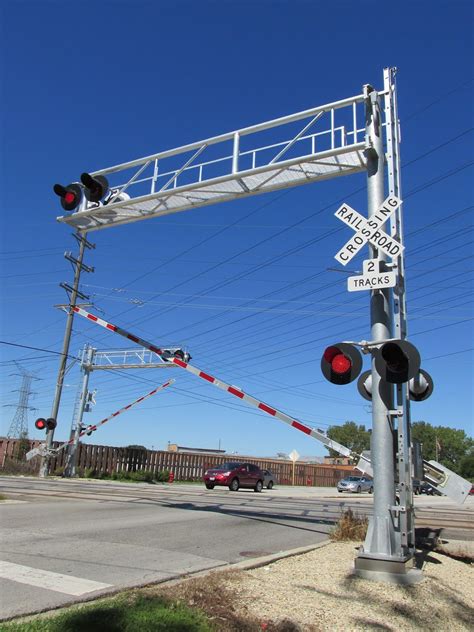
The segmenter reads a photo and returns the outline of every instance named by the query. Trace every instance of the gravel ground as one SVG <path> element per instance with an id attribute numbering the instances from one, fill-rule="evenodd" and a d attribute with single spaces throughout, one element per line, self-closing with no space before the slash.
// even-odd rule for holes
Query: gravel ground
<path id="1" fill-rule="evenodd" d="M 474 629 L 474 565 L 433 552 L 426 553 L 423 569 L 424 577 L 422 582 L 413 586 L 400 586 L 364 580 L 350 575 L 357 547 L 354 542 L 329 544 L 308 553 L 284 559 L 262 567 L 243 572 L 240 579 L 232 581 L 232 588 L 237 594 L 236 603 L 243 613 L 270 620 L 289 619 L 306 631 L 361 631 L 366 630 L 451 632 Z"/>

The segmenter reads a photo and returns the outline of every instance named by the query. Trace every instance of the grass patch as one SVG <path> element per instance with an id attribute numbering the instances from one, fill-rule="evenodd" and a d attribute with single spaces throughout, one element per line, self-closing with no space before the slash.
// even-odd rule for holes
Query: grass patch
<path id="1" fill-rule="evenodd" d="M 7 496 L 3 494 L 0 494 L 0 501 L 2 501 L 7 500 Z"/>
<path id="2" fill-rule="evenodd" d="M 364 540 L 367 532 L 368 524 L 368 519 L 365 517 L 359 517 L 350 509 L 346 509 L 342 514 L 334 529 L 330 533 L 331 540 L 336 541 L 360 541 Z"/>
<path id="3" fill-rule="evenodd" d="M 138 593 L 128 593 L 117 598 L 104 600 L 97 604 L 72 609 L 66 612 L 48 618 L 39 617 L 27 622 L 17 623 L 16 622 L 0 624 L 0 632 L 160 632 L 212 632 L 212 628 L 205 615 L 196 609 L 192 610 L 184 604 L 166 599 L 157 595 L 146 595 Z"/>
<path id="4" fill-rule="evenodd" d="M 242 571 L 225 570 L 212 572 L 203 576 L 181 580 L 171 584 L 151 586 L 81 606 L 75 606 L 59 613 L 47 613 L 19 621 L 0 624 L 0 632 L 262 632 L 301 632 L 302 627 L 288 619 L 276 621 L 259 619 L 247 613 L 240 602 L 236 584 L 242 579 Z"/>

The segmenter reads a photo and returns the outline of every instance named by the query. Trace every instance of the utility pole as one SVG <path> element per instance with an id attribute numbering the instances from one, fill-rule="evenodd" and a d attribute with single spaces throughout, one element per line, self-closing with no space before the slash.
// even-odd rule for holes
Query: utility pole
<path id="1" fill-rule="evenodd" d="M 65 257 L 73 264 L 74 270 L 74 279 L 72 287 L 66 284 L 60 284 L 67 291 L 69 299 L 67 318 L 62 350 L 60 358 L 55 394 L 52 407 L 51 417 L 57 421 L 57 417 L 61 398 L 69 348 L 74 315 L 74 308 L 78 297 L 86 301 L 89 298 L 78 290 L 81 271 L 92 272 L 95 270 L 83 263 L 84 252 L 86 248 L 90 249 L 94 249 L 95 245 L 90 243 L 84 235 L 78 233 L 74 235 L 79 244 L 79 254 L 76 260 L 70 253 L 65 253 Z M 39 473 L 40 477 L 46 477 L 49 472 L 50 456 L 47 451 L 41 460 Z M 47 450 L 51 449 L 54 435 L 54 429 L 48 429 L 46 435 L 46 446 Z"/>

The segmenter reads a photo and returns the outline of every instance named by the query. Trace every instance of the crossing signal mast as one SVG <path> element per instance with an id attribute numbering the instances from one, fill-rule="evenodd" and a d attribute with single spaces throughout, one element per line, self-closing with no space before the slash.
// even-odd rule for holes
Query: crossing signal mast
<path id="1" fill-rule="evenodd" d="M 374 510 L 364 545 L 355 562 L 355 570 L 360 576 L 399 583 L 414 583 L 422 578 L 414 568 L 414 514 L 411 484 L 410 427 L 410 400 L 423 401 L 434 391 L 432 378 L 419 367 L 419 355 L 407 341 L 407 324 L 399 147 L 400 135 L 395 82 L 396 68 L 385 68 L 383 90 L 378 91 L 368 84 L 355 96 L 94 172 L 77 183 L 54 191 L 70 206 L 76 201 L 73 185 L 95 192 L 97 181 L 102 190 L 56 219 L 84 234 L 89 232 L 267 192 L 355 173 L 365 173 L 367 177 L 368 218 L 344 204 L 335 215 L 356 232 L 334 257 L 344 266 L 367 244 L 370 258 L 363 262 L 364 275 L 348 278 L 348 291 L 370 291 L 370 343 L 338 343 L 325 349 L 321 365 L 323 373 L 333 384 L 343 385 L 358 379 L 359 391 L 372 402 L 372 436 L 371 457 L 374 479 Z M 185 360 L 173 357 L 170 361 L 315 438 L 321 435 L 269 406 L 187 364 Z M 431 463 L 430 475 L 425 474 L 427 480 L 434 481 L 447 492 L 456 475 L 440 465 Z M 371 370 L 360 375 L 363 360 L 357 346 L 373 357 Z M 271 145 L 261 146 L 261 132 L 272 129 L 276 140 Z M 399 506 L 395 498 L 395 472 L 397 468 L 401 490 Z M 114 183 L 108 194 L 98 177 L 104 177 Z M 303 125 L 295 136 L 287 130 L 298 121 Z M 109 329 L 138 341 L 116 326 L 105 326 Z M 149 349 L 159 354 L 163 352 L 150 344 Z M 98 317 L 87 315 L 93 321 L 102 324 Z M 241 151 L 241 141 L 244 136 L 246 149 Z M 74 312 L 86 315 L 80 308 L 74 307 Z M 385 182 L 385 167 L 389 178 Z"/>

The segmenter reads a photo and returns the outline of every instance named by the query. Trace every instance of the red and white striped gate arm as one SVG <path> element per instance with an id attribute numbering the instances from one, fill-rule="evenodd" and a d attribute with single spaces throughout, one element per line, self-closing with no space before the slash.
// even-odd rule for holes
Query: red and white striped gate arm
<path id="1" fill-rule="evenodd" d="M 171 357 L 165 361 L 173 363 L 217 387 L 229 393 L 255 407 L 306 434 L 313 437 L 327 446 L 346 456 L 355 456 L 351 450 L 332 440 L 323 433 L 311 428 L 292 418 L 286 414 L 251 396 L 246 394 L 240 389 L 234 386 L 228 384 L 175 357 Z M 72 309 L 78 314 L 89 320 L 142 346 L 162 357 L 163 351 L 162 349 L 139 337 L 134 335 L 120 327 L 110 323 L 88 312 L 82 308 L 75 306 Z"/>
<path id="2" fill-rule="evenodd" d="M 97 428 L 131 408 L 135 405 L 154 395 L 155 394 L 175 382 L 176 380 L 172 379 L 158 387 L 153 390 L 147 394 L 139 398 L 133 402 L 122 408 L 96 424 L 88 426 L 86 429 L 79 434 L 79 437 L 83 437 L 85 435 L 89 432 L 97 430 Z M 60 452 L 75 441 L 74 438 L 58 447 L 54 452 Z"/>

